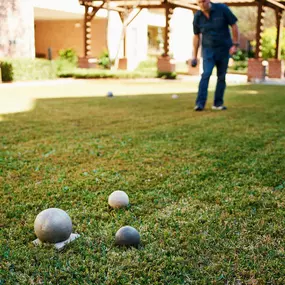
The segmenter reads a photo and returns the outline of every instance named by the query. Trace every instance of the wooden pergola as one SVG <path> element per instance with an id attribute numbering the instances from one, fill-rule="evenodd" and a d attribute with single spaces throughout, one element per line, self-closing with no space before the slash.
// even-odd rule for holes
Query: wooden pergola
<path id="1" fill-rule="evenodd" d="M 195 0 L 103 0 L 99 1 L 85 0 L 79 0 L 79 3 L 85 7 L 84 25 L 84 56 L 87 58 L 91 56 L 91 21 L 96 14 L 101 9 L 107 9 L 117 11 L 119 14 L 123 23 L 126 19 L 125 11 L 131 11 L 134 7 L 138 9 L 138 12 L 134 15 L 132 19 L 128 19 L 128 24 L 138 15 L 141 10 L 145 8 L 152 9 L 165 9 L 165 23 L 164 46 L 164 57 L 169 57 L 169 47 L 170 21 L 174 8 L 183 8 L 195 11 L 199 10 Z M 262 41 L 261 37 L 264 27 L 265 8 L 268 7 L 275 11 L 277 32 L 276 41 L 276 49 L 275 58 L 280 60 L 281 52 L 281 47 L 280 43 L 282 32 L 282 15 L 285 8 L 285 1 L 277 0 L 211 0 L 214 2 L 224 3 L 230 6 L 241 7 L 250 6 L 254 6 L 257 8 L 258 14 L 256 21 L 256 46 L 255 57 L 256 59 L 261 58 L 261 47 Z M 124 57 L 125 55 L 125 49 L 124 51 Z"/>

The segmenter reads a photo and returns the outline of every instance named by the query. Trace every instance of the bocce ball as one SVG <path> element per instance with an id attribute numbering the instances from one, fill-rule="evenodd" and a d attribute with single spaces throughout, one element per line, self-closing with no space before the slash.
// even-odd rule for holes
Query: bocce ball
<path id="1" fill-rule="evenodd" d="M 177 94 L 173 94 L 172 97 L 172 99 L 178 99 L 178 95 Z"/>
<path id="2" fill-rule="evenodd" d="M 36 218 L 34 223 L 34 227 L 35 233 L 39 240 L 43 242 L 54 243 L 61 242 L 67 240 L 70 236 L 72 232 L 72 223 L 71 219 L 68 214 L 64 211 L 60 209 L 56 208 L 49 208 L 39 213 Z"/>
<path id="3" fill-rule="evenodd" d="M 119 245 L 134 246 L 138 246 L 140 242 L 140 236 L 137 230 L 134 228 L 130 226 L 122 226 L 117 232 L 115 236 L 115 244 Z"/>
<path id="4" fill-rule="evenodd" d="M 113 97 L 113 93 L 110 91 L 107 92 L 107 97 Z"/>
<path id="5" fill-rule="evenodd" d="M 113 192 L 112 192 L 108 198 L 108 204 L 113 208 L 120 208 L 128 206 L 129 202 L 129 198 L 127 194 L 123 191 L 118 190 Z"/>

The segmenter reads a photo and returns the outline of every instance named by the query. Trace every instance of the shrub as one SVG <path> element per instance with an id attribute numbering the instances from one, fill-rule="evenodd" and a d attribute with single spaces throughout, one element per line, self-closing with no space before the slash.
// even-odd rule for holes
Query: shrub
<path id="1" fill-rule="evenodd" d="M 234 66 L 233 64 L 233 69 L 239 71 L 237 70 L 242 70 L 246 69 L 248 65 L 247 62 L 248 61 L 238 61 L 240 62 L 235 62 Z"/>
<path id="2" fill-rule="evenodd" d="M 152 58 L 148 58 L 148 59 L 141 62 L 139 64 L 136 69 L 136 71 L 141 71 L 152 70 L 156 70 L 157 68 L 157 58 L 153 57 Z"/>
<path id="3" fill-rule="evenodd" d="M 56 66 L 53 61 L 51 61 L 44 59 L 36 59 L 24 58 L 16 59 L 6 58 L 5 61 L 12 65 L 13 69 L 13 78 L 15 81 L 38 80 L 44 80 L 57 78 L 56 70 Z"/>
<path id="4" fill-rule="evenodd" d="M 61 75 L 72 72 L 76 67 L 74 64 L 67 60 L 63 59 L 57 59 L 55 62 L 57 76 L 60 77 L 65 77 Z"/>
<path id="5" fill-rule="evenodd" d="M 71 48 L 66 48 L 68 49 L 61 49 L 59 52 L 59 59 L 63 61 L 63 62 L 67 62 L 73 65 L 74 66 L 76 66 L 78 61 L 78 57 L 75 50 Z"/>
<path id="6" fill-rule="evenodd" d="M 14 77 L 13 67 L 11 63 L 10 62 L 6 62 L 4 61 L 0 63 L 2 77 L 2 81 L 5 82 L 9 82 L 13 81 Z"/>
<path id="7" fill-rule="evenodd" d="M 115 71 L 111 70 L 93 69 L 89 69 L 77 68 L 72 71 L 60 73 L 60 77 L 66 78 L 67 77 L 71 77 L 83 79 L 89 79 L 110 78 L 115 78 L 119 79 L 120 78 L 124 79 L 137 78 L 154 78 L 156 74 L 155 72 L 149 72 L 129 71 L 119 70 Z"/>
<path id="8" fill-rule="evenodd" d="M 100 56 L 99 55 L 98 61 L 98 65 L 104 69 L 110 69 L 113 63 L 114 62 L 110 59 L 109 54 L 107 50 L 104 50 Z"/>
<path id="9" fill-rule="evenodd" d="M 264 59 L 273 58 L 274 58 L 275 54 L 276 43 L 276 39 L 277 31 L 276 27 L 273 27 L 265 29 L 262 35 L 262 56 Z M 285 29 L 283 26 L 282 33 L 282 40 L 280 41 L 281 51 L 281 58 L 284 59 L 285 59 Z M 256 42 L 254 41 L 253 40 L 253 45 L 256 46 Z"/>
<path id="10" fill-rule="evenodd" d="M 232 57 L 234 61 L 243 61 L 247 60 L 248 56 L 246 51 L 240 50 L 238 50 Z"/>
<path id="11" fill-rule="evenodd" d="M 177 75 L 175 72 L 162 72 L 158 71 L 157 73 L 157 77 L 159 78 L 170 79 L 176 79 Z"/>

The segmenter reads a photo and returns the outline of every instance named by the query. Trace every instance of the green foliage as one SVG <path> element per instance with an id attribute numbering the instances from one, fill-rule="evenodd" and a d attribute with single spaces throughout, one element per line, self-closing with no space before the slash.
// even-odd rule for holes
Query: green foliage
<path id="1" fill-rule="evenodd" d="M 248 62 L 246 61 L 237 61 L 239 62 L 234 62 L 233 69 L 237 71 L 240 70 L 245 70 L 248 66 Z"/>
<path id="2" fill-rule="evenodd" d="M 110 69 L 113 63 L 114 62 L 110 59 L 109 54 L 107 50 L 104 50 L 101 54 L 98 59 L 98 65 L 104 69 Z"/>
<path id="3" fill-rule="evenodd" d="M 157 72 L 157 76 L 158 78 L 171 79 L 176 79 L 177 75 L 175 72 L 164 72 L 159 71 Z"/>
<path id="4" fill-rule="evenodd" d="M 214 92 L 210 92 L 206 111 L 199 114 L 190 110 L 195 101 L 196 93 L 179 94 L 179 99 L 172 101 L 170 94 L 135 96 L 118 96 L 114 99 L 96 97 L 84 98 L 40 99 L 30 112 L 4 115 L 1 122 L 0 151 L 1 202 L 0 213 L 0 284 L 56 284 L 141 285 L 264 284 L 285 285 L 284 241 L 285 221 L 285 152 L 284 86 L 252 85 L 228 87 L 226 96 L 228 111 L 222 112 L 210 111 Z M 32 243 L 35 238 L 33 226 L 36 215 L 48 207 L 57 207 L 67 211 L 73 221 L 73 231 L 82 236 L 59 253 L 50 245 L 34 247 Z M 122 225 L 131 225 L 140 232 L 142 244 L 138 249 L 114 246 L 115 233 Z M 130 207 L 114 210 L 108 207 L 108 195 L 118 189 L 126 191 L 130 199 Z M 68 86 L 61 89 L 66 96 Z"/>
<path id="5" fill-rule="evenodd" d="M 40 80 L 54 79 L 57 78 L 57 73 L 56 66 L 53 61 L 51 61 L 44 59 L 40 59 L 18 58 L 19 59 L 12 58 L 8 58 L 4 60 L 9 63 L 13 65 L 14 80 L 17 81 Z"/>
<path id="6" fill-rule="evenodd" d="M 59 51 L 59 56 L 60 60 L 68 62 L 74 66 L 76 66 L 78 61 L 78 57 L 75 50 L 71 48 L 66 48 L 68 49 L 63 49 Z"/>
<path id="7" fill-rule="evenodd" d="M 63 49 L 59 51 L 59 58 L 55 61 L 57 73 L 57 76 L 62 77 L 66 77 L 65 75 L 71 72 L 76 68 L 78 61 L 78 57 L 75 50 L 71 48 L 67 48 L 69 49 Z"/>
<path id="8" fill-rule="evenodd" d="M 58 76 L 63 77 L 72 77 L 80 79 L 88 79 L 109 78 L 118 78 L 116 79 L 123 78 L 151 78 L 155 77 L 155 72 L 149 72 L 151 71 L 146 72 L 138 71 L 128 71 L 120 70 L 114 71 L 110 70 L 94 69 L 88 69 L 78 68 L 71 71 L 63 72 Z"/>
<path id="9" fill-rule="evenodd" d="M 275 56 L 276 41 L 277 31 L 276 27 L 272 27 L 264 30 L 264 32 L 262 34 L 262 57 L 265 59 L 274 58 Z M 282 32 L 282 38 L 280 43 L 281 49 L 281 58 L 284 59 L 285 59 L 285 27 L 283 27 Z M 256 46 L 256 42 L 254 40 L 253 45 Z"/>
<path id="10" fill-rule="evenodd" d="M 243 61 L 247 60 L 248 56 L 247 57 L 247 52 L 242 50 L 238 50 L 232 57 L 234 61 Z"/>
<path id="11" fill-rule="evenodd" d="M 74 64 L 69 61 L 65 59 L 57 59 L 55 62 L 55 64 L 58 78 L 59 77 L 64 77 L 63 74 L 71 73 L 77 67 Z"/>
<path id="12" fill-rule="evenodd" d="M 138 71 L 152 70 L 156 70 L 157 68 L 157 58 L 155 57 L 151 57 L 139 63 L 138 67 L 135 69 Z"/>
<path id="13" fill-rule="evenodd" d="M 4 61 L 0 61 L 0 65 L 2 77 L 2 81 L 5 82 L 9 82 L 13 81 L 14 77 L 14 73 L 12 64 L 9 62 Z"/>

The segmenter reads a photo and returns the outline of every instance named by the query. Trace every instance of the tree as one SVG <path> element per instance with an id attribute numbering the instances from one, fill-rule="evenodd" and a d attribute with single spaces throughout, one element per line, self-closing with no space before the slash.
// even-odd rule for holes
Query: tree
<path id="1" fill-rule="evenodd" d="M 237 17 L 238 19 L 238 25 L 241 33 L 245 35 L 249 40 L 254 40 L 255 38 L 256 33 L 257 17 L 257 7 L 232 7 L 232 10 Z M 274 27 L 276 24 L 275 12 L 273 9 L 266 7 L 265 9 L 264 26 L 265 30 L 267 28 Z M 285 14 L 284 12 L 283 19 L 283 24 L 285 28 Z"/>
<path id="2" fill-rule="evenodd" d="M 264 32 L 262 36 L 262 54 L 263 58 L 267 59 L 270 58 L 274 58 L 275 54 L 276 46 L 276 41 L 277 31 L 276 27 L 270 27 L 272 28 L 267 28 Z M 281 58 L 284 59 L 285 59 L 285 28 L 283 28 L 282 33 L 282 38 L 280 43 L 281 49 Z"/>

